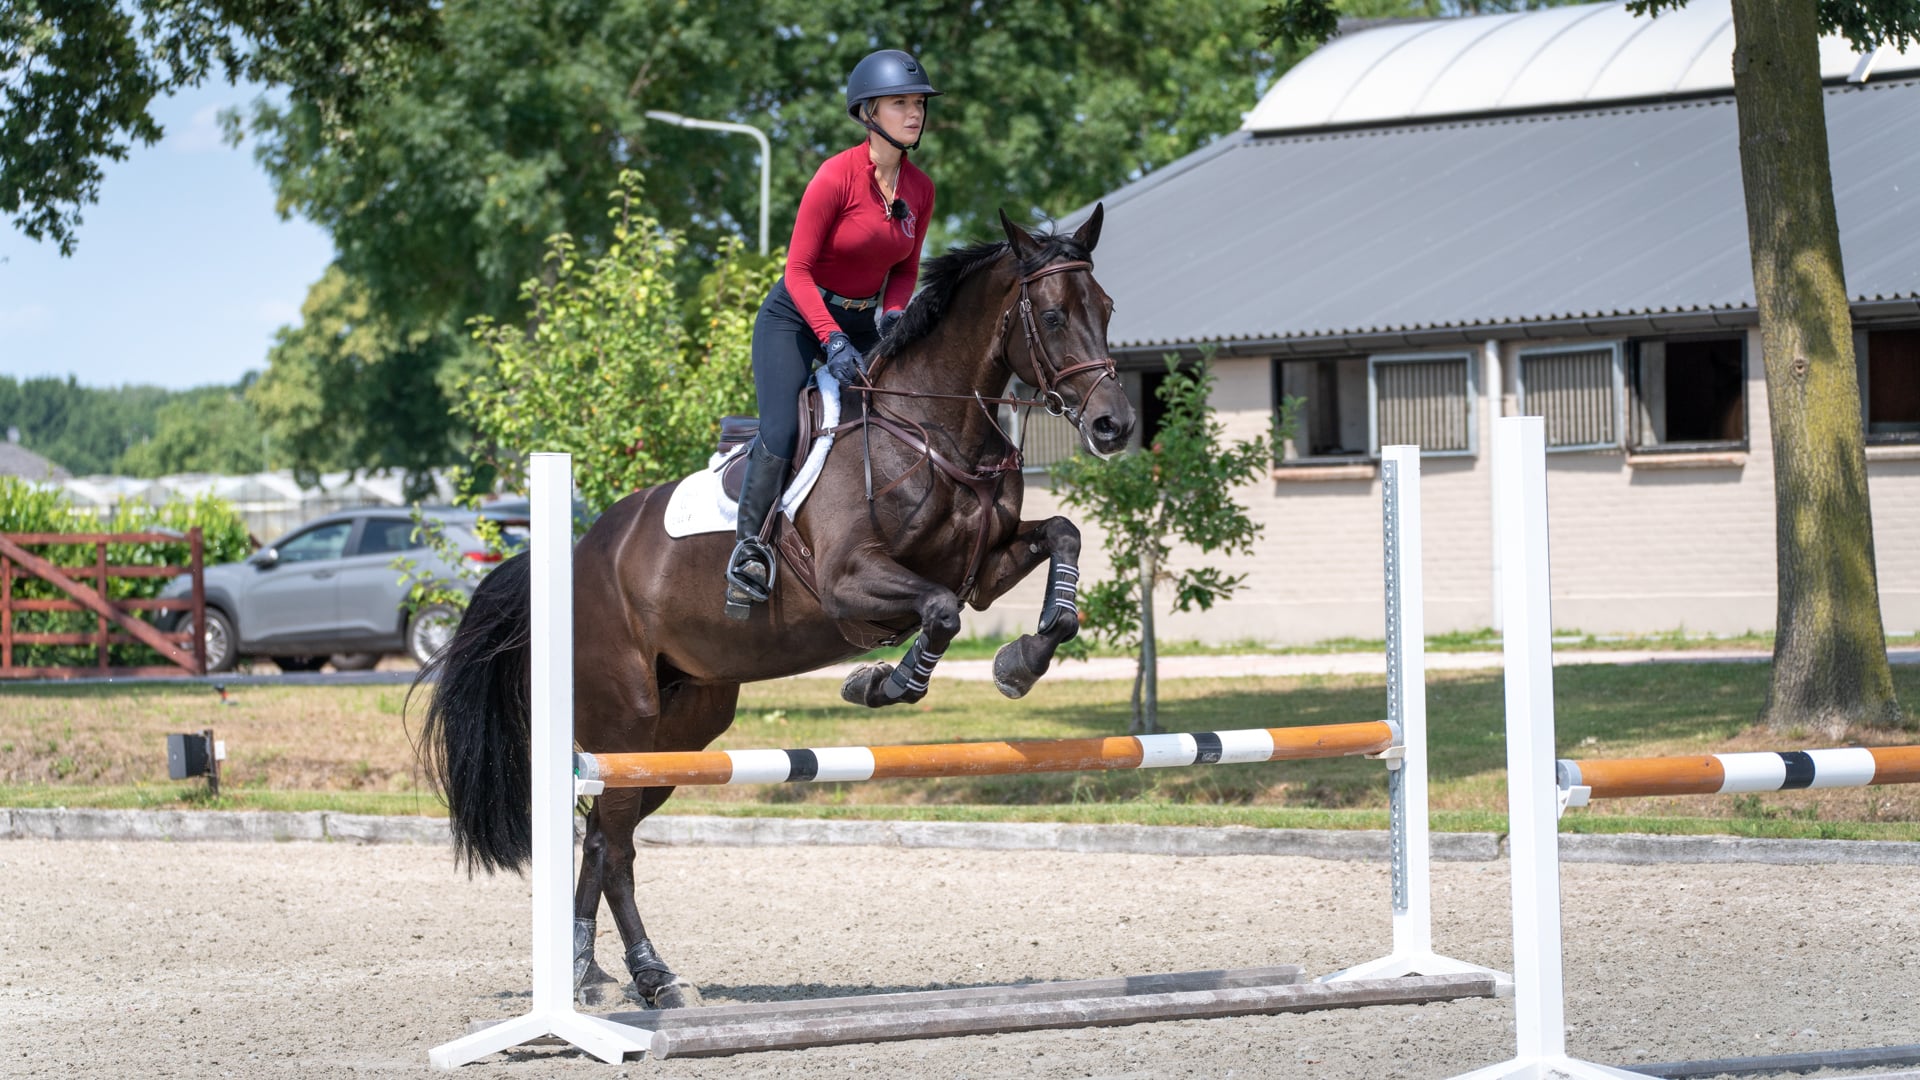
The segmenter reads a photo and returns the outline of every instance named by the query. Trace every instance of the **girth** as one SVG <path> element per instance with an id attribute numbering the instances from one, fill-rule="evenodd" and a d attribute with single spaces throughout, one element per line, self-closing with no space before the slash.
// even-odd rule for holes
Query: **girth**
<path id="1" fill-rule="evenodd" d="M 890 417 L 867 413 L 837 425 L 833 430 L 834 436 L 869 425 L 887 432 L 921 455 L 921 459 L 973 493 L 980 506 L 980 522 L 975 534 L 966 574 L 956 594 L 962 603 L 970 602 L 990 542 L 996 490 L 1003 475 L 1022 468 L 1022 457 L 1019 448 L 1012 445 L 999 461 L 981 464 L 969 469 L 955 463 L 931 445 L 923 430 L 917 431 Z M 870 497 L 870 503 L 895 488 L 918 469 L 918 464 L 902 473 Z"/>

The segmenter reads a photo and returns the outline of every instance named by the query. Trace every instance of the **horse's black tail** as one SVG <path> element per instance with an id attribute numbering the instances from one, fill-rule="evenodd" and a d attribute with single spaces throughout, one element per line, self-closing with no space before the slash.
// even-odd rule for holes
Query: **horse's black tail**
<path id="1" fill-rule="evenodd" d="M 453 637 L 422 671 L 415 685 L 437 679 L 421 733 L 428 770 L 449 807 L 456 858 L 472 868 L 520 870 L 531 858 L 530 568 L 526 552 L 505 560 L 480 582 Z"/>

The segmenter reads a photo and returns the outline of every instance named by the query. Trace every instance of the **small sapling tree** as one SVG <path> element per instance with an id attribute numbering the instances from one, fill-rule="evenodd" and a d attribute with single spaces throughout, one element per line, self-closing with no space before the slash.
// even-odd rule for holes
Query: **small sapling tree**
<path id="1" fill-rule="evenodd" d="M 1076 454 L 1051 469 L 1064 503 L 1085 513 L 1100 528 L 1113 576 L 1090 585 L 1082 595 L 1082 629 L 1095 639 L 1135 651 L 1137 662 L 1130 733 L 1149 733 L 1157 729 L 1157 657 L 1153 617 L 1158 590 L 1170 587 L 1172 611 L 1205 610 L 1233 596 L 1248 576 L 1201 564 L 1170 568 L 1169 557 L 1177 543 L 1192 547 L 1201 555 L 1247 555 L 1263 529 L 1233 497 L 1232 488 L 1267 473 L 1277 444 L 1291 424 L 1292 402 L 1286 403 L 1273 433 L 1228 443 L 1210 399 L 1214 381 L 1208 353 L 1198 364 L 1182 367 L 1172 355 L 1157 394 L 1166 407 L 1160 426 L 1148 445 L 1107 463 Z"/>

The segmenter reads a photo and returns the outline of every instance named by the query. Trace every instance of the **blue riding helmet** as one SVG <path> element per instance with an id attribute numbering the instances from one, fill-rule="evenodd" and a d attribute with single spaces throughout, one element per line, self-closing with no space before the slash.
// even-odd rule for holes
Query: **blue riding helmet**
<path id="1" fill-rule="evenodd" d="M 923 67 L 911 54 L 898 50 L 881 50 L 869 54 L 857 64 L 848 78 L 846 90 L 848 115 L 903 152 L 918 148 L 919 140 L 910 145 L 900 143 L 882 129 L 871 117 L 869 101 L 886 96 L 920 94 L 930 98 L 942 94 L 932 86 Z"/>
<path id="2" fill-rule="evenodd" d="M 924 69 L 911 54 L 898 50 L 881 50 L 869 54 L 857 64 L 848 78 L 846 88 L 847 110 L 850 117 L 861 119 L 861 105 L 872 99 L 892 95 L 921 94 L 931 97 L 942 94 L 930 84 Z"/>

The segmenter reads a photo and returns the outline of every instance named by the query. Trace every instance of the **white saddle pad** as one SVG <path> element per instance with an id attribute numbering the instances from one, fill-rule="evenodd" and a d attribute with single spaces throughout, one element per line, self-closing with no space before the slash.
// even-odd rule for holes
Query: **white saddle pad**
<path id="1" fill-rule="evenodd" d="M 706 533 L 735 531 L 738 512 L 737 503 L 725 494 L 720 471 L 734 456 L 747 451 L 743 445 L 728 454 L 715 453 L 710 460 L 708 467 L 683 479 L 673 493 L 665 512 L 665 528 L 670 537 L 677 538 Z M 831 430 L 838 425 L 841 411 L 839 385 L 823 368 L 815 375 L 822 392 L 823 407 L 822 434 L 816 437 L 798 474 L 783 495 L 779 507 L 791 521 L 817 480 L 833 441 Z"/>

